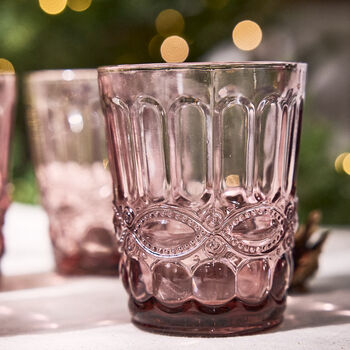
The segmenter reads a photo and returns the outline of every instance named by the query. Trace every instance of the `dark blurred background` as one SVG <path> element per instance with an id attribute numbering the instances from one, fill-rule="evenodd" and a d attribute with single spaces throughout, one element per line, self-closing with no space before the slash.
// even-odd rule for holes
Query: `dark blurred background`
<path id="1" fill-rule="evenodd" d="M 17 115 L 12 152 L 12 187 L 14 200 L 36 204 L 38 198 L 25 128 L 22 80 L 25 72 L 43 69 L 95 67 L 103 65 L 148 62 L 161 62 L 160 45 L 166 37 L 175 34 L 184 38 L 190 47 L 187 61 L 204 61 L 278 60 L 301 61 L 309 63 L 306 107 L 305 111 L 299 169 L 298 187 L 300 203 L 300 215 L 302 222 L 310 210 L 317 208 L 323 210 L 323 224 L 350 224 L 350 206 L 350 148 L 350 1 L 332 1 L 224 0 L 41 0 L 0 0 L 0 57 L 12 63 L 19 77 L 19 93 Z M 247 19 L 256 22 L 261 28 L 263 36 L 258 48 L 248 51 L 241 50 L 232 42 L 232 32 L 237 23 Z M 166 9 L 175 9 L 162 15 L 164 19 L 156 24 L 157 16 Z M 60 12 L 53 15 L 47 12 Z"/>

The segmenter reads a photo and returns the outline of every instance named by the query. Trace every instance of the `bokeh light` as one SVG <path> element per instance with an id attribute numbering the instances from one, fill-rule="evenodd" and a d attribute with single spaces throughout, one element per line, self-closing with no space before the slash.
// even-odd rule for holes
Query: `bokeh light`
<path id="1" fill-rule="evenodd" d="M 254 49 L 258 47 L 261 42 L 262 38 L 262 31 L 260 27 L 257 23 L 250 20 L 245 20 L 238 23 L 235 27 L 232 33 L 233 42 L 238 48 L 244 51 L 249 51 Z"/>
<path id="2" fill-rule="evenodd" d="M 343 167 L 343 171 L 347 174 L 350 175 L 350 153 L 348 153 L 343 160 L 342 167 Z"/>
<path id="3" fill-rule="evenodd" d="M 155 21 L 155 25 L 158 33 L 164 37 L 177 34 L 181 34 L 184 30 L 185 22 L 183 17 L 181 13 L 176 10 L 172 9 L 167 9 L 160 12 L 157 17 Z"/>
<path id="4" fill-rule="evenodd" d="M 78 112 L 74 112 L 68 116 L 68 120 L 69 126 L 72 132 L 76 133 L 80 133 L 83 129 L 84 127 L 84 123 L 82 115 Z"/>
<path id="5" fill-rule="evenodd" d="M 67 0 L 39 0 L 39 4 L 42 10 L 46 13 L 52 15 L 56 15 L 62 12 L 65 8 L 67 4 Z"/>
<path id="6" fill-rule="evenodd" d="M 69 69 L 62 71 L 62 76 L 63 80 L 68 81 L 72 81 L 74 79 L 75 75 L 74 71 Z"/>
<path id="7" fill-rule="evenodd" d="M 230 174 L 232 175 L 228 175 L 225 180 L 227 186 L 230 187 L 236 187 L 240 186 L 240 180 L 239 175 L 235 174 Z"/>
<path id="8" fill-rule="evenodd" d="M 0 58 L 0 73 L 14 73 L 15 71 L 13 64 L 8 60 L 3 58 Z"/>
<path id="9" fill-rule="evenodd" d="M 160 48 L 162 43 L 164 39 L 161 35 L 157 34 L 151 39 L 148 45 L 148 52 L 150 56 L 151 57 L 158 60 L 159 58 L 160 60 Z"/>
<path id="10" fill-rule="evenodd" d="M 346 153 L 341 153 L 336 159 L 334 164 L 335 170 L 339 173 L 341 173 L 346 170 L 344 170 L 343 163 L 345 159 L 349 154 L 348 152 L 344 152 Z"/>
<path id="11" fill-rule="evenodd" d="M 68 0 L 68 2 L 67 4 L 70 9 L 77 12 L 82 12 L 86 10 L 91 6 L 92 0 Z"/>
<path id="12" fill-rule="evenodd" d="M 162 44 L 160 49 L 162 58 L 165 62 L 174 63 L 184 62 L 188 56 L 189 52 L 189 48 L 188 44 L 184 38 L 175 35 L 169 37 L 164 40 Z"/>

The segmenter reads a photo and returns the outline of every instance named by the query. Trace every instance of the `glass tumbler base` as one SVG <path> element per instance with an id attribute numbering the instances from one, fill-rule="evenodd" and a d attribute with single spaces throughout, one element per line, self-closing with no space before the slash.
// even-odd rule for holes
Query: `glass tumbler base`
<path id="1" fill-rule="evenodd" d="M 268 329 L 278 325 L 283 319 L 283 313 L 285 309 L 285 298 L 279 302 L 275 301 L 271 296 L 268 296 L 263 303 L 254 306 L 248 305 L 238 300 L 233 300 L 225 305 L 220 307 L 208 307 L 194 301 L 190 301 L 175 309 L 169 309 L 154 299 L 150 299 L 142 304 L 130 298 L 129 303 L 133 323 L 138 327 L 147 331 L 171 335 L 199 336 L 204 337 L 213 337 L 234 336 L 254 333 Z"/>

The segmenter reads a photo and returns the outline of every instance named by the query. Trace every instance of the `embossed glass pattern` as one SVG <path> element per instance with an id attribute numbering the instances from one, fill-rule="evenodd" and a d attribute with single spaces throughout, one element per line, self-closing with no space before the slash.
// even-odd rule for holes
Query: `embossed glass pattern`
<path id="1" fill-rule="evenodd" d="M 281 321 L 285 306 L 286 292 L 292 271 L 291 247 L 297 223 L 295 187 L 295 167 L 298 151 L 303 103 L 306 65 L 293 63 L 250 63 L 209 64 L 137 65 L 99 68 L 99 84 L 107 126 L 109 154 L 114 185 L 115 215 L 114 221 L 121 253 L 120 274 L 130 297 L 129 307 L 135 324 L 145 329 L 166 333 L 200 335 L 220 335 L 248 333 L 274 326 Z"/>
<path id="2" fill-rule="evenodd" d="M 7 189 L 7 183 L 8 163 L 10 143 L 10 136 L 16 93 L 16 78 L 14 74 L 0 74 L 0 259 L 4 251 L 4 240 L 2 232 L 2 228 L 4 223 L 4 216 L 10 202 Z"/>
<path id="3" fill-rule="evenodd" d="M 117 273 L 118 256 L 114 236 L 112 220 L 113 216 L 112 203 L 112 181 L 108 167 L 104 120 L 100 106 L 96 70 L 66 70 L 64 71 L 43 71 L 30 74 L 26 80 L 28 107 L 27 115 L 37 179 L 40 187 L 42 202 L 49 216 L 50 232 L 58 271 L 65 274 L 88 273 Z"/>

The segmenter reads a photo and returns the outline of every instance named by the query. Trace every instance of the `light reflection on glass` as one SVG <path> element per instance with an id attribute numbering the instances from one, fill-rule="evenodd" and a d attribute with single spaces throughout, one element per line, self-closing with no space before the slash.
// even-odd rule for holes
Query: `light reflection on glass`
<path id="1" fill-rule="evenodd" d="M 68 120 L 71 131 L 75 133 L 79 133 L 83 130 L 84 124 L 82 115 L 79 113 L 73 113 L 68 116 Z"/>

